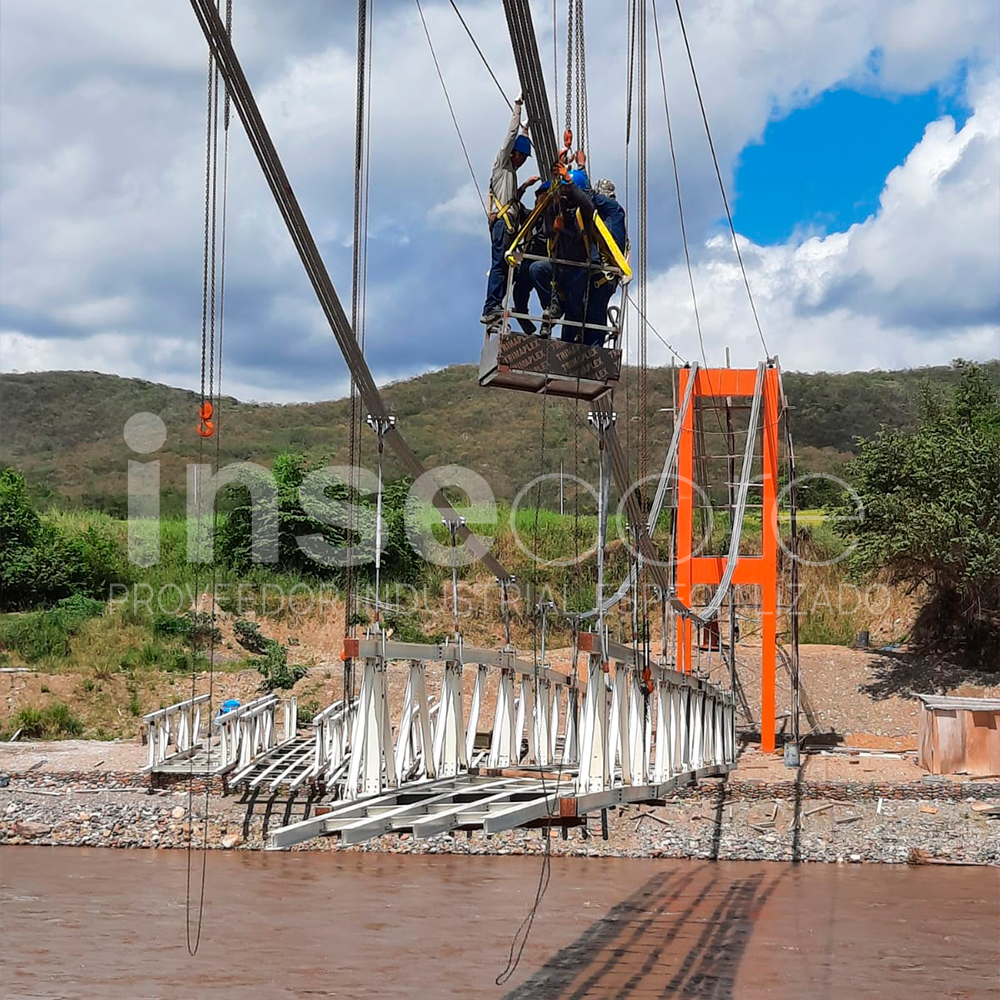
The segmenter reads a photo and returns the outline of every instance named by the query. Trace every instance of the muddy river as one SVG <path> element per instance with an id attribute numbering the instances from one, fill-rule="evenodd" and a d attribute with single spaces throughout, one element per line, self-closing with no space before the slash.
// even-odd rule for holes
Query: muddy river
<path id="1" fill-rule="evenodd" d="M 494 983 L 507 964 L 511 940 L 534 900 L 540 861 L 530 857 L 401 856 L 322 853 L 211 853 L 208 858 L 203 932 L 196 956 L 188 955 L 185 930 L 185 853 L 9 847 L 0 849 L 3 996 L 7 998 L 197 998 L 257 1000 L 276 998 L 653 998 L 965 998 L 997 996 L 1000 949 L 1000 871 L 982 868 L 803 865 L 607 859 L 552 859 L 550 882 L 515 974 L 502 987 Z M 192 881 L 197 896 L 201 859 L 195 854 Z"/>

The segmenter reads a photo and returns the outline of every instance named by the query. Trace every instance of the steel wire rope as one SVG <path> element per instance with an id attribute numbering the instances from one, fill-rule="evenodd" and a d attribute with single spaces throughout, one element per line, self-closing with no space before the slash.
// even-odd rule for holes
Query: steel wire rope
<path id="1" fill-rule="evenodd" d="M 559 92 L 558 71 L 558 31 L 557 0 L 552 0 L 552 44 L 553 66 L 553 121 L 558 122 L 559 118 L 559 101 L 558 96 Z"/>
<path id="2" fill-rule="evenodd" d="M 638 224 L 638 269 L 640 318 L 648 313 L 648 153 L 647 18 L 645 1 L 641 0 L 639 7 L 637 39 L 638 51 L 638 144 L 637 152 L 638 188 L 637 194 Z M 648 375 L 647 334 L 645 320 L 641 318 L 638 327 L 638 355 L 637 404 L 639 453 L 638 458 L 639 496 L 640 508 L 645 514 L 646 504 L 645 480 L 648 470 Z M 640 582 L 636 580 L 637 596 Z"/>
<path id="3" fill-rule="evenodd" d="M 767 357 L 770 353 L 764 336 L 756 307 L 734 225 L 733 218 L 707 116 L 706 110 L 684 21 L 680 0 L 675 0 L 675 5 L 704 126 L 734 246 L 736 252 L 751 310 L 759 337 Z M 655 16 L 655 0 L 654 1 L 654 18 Z"/>
<path id="4" fill-rule="evenodd" d="M 566 48 L 567 52 L 566 63 L 566 94 L 564 111 L 565 121 L 565 128 L 568 132 L 572 127 L 573 103 L 573 64 L 574 44 L 573 40 L 574 34 L 574 0 L 569 0 L 567 7 L 567 39 Z"/>
<path id="5" fill-rule="evenodd" d="M 512 977 L 518 967 L 535 919 L 551 878 L 551 827 L 545 827 L 545 844 L 534 901 L 512 937 L 506 966 L 495 979 L 496 985 L 502 986 Z M 539 562 L 538 545 L 542 482 L 545 471 L 545 453 L 548 393 L 543 389 L 539 452 L 539 475 L 536 490 L 532 534 L 532 549 L 534 565 L 532 574 L 536 601 L 538 594 Z M 536 726 L 534 741 L 537 753 L 539 727 L 536 722 L 540 712 L 539 697 L 540 654 L 539 645 L 539 613 L 533 615 L 532 633 L 535 695 L 533 699 L 535 719 L 529 719 L 525 711 L 527 724 Z M 566 128 L 570 129 L 573 47 L 572 41 L 573 21 L 573 0 L 569 1 L 568 8 L 567 33 L 567 73 Z M 546 784 L 545 766 L 540 767 L 543 797 L 549 820 L 554 814 Z M 562 777 L 563 761 L 561 757 L 558 767 L 553 797 L 557 796 Z M 578 551 L 578 513 L 575 517 L 574 540 L 575 550 Z M 548 382 L 550 353 L 546 350 L 545 386 Z M 518 34 L 514 21 L 510 21 L 512 34 Z M 575 505 L 579 502 L 578 489 L 575 494 Z M 546 610 L 539 605 L 542 615 L 546 615 Z M 543 632 L 547 624 L 543 619 Z M 548 759 L 549 747 L 544 755 Z M 521 32 L 527 29 L 522 24 Z"/>
<path id="6" fill-rule="evenodd" d="M 424 15 L 421 5 L 419 0 L 415 0 L 416 5 L 434 64 L 437 75 L 448 106 L 449 112 L 467 164 L 472 182 L 483 211 L 485 217 L 489 220 L 489 212 L 477 182 L 474 168 L 449 94 Z"/>
<path id="7" fill-rule="evenodd" d="M 707 357 L 692 267 L 677 157 L 665 80 L 665 74 L 656 0 L 652 0 L 654 27 L 668 140 L 674 179 L 675 192 L 682 243 L 694 316 L 702 361 L 706 369 L 709 367 Z M 720 418 L 720 431 L 722 426 Z"/>
<path id="8" fill-rule="evenodd" d="M 224 88 L 223 137 L 222 206 L 219 239 L 219 281 L 217 339 L 215 347 L 215 362 L 217 370 L 216 389 L 213 417 L 215 424 L 215 468 L 217 474 L 221 466 L 221 414 L 223 359 L 223 340 L 225 312 L 229 153 L 230 98 L 228 88 Z M 214 655 L 216 642 L 218 561 L 214 555 L 219 523 L 217 508 L 213 503 L 212 519 L 213 523 L 212 596 L 209 648 L 209 714 L 211 718 L 214 704 Z M 226 33 L 231 36 L 233 0 L 226 0 Z M 206 839 L 209 808 L 210 783 L 206 783 L 205 804 Z M 211 773 L 212 747 L 210 739 L 207 746 L 207 768 Z M 204 871 L 201 892 L 201 907 L 204 902 Z"/>
<path id="9" fill-rule="evenodd" d="M 206 428 L 214 412 L 208 414 L 206 403 L 212 406 L 215 379 L 216 265 L 218 192 L 218 157 L 219 77 L 218 67 L 210 48 L 208 55 L 206 93 L 206 135 L 201 330 L 200 389 L 200 415 Z M 207 862 L 207 847 L 210 801 L 211 726 L 214 685 L 214 649 L 216 572 L 214 555 L 215 535 L 215 506 L 213 501 L 213 539 L 212 598 L 209 657 L 209 778 L 206 782 L 202 844 L 202 861 L 199 884 L 199 900 L 194 934 L 192 937 L 192 888 L 194 833 L 194 757 L 192 753 L 188 773 L 188 830 L 186 846 L 185 907 L 185 939 L 189 955 L 194 956 L 199 949 L 203 926 Z M 196 698 L 199 625 L 200 557 L 194 566 L 194 607 L 191 613 L 191 699 Z M 199 489 L 197 510 L 199 546 L 204 544 L 201 503 L 202 495 Z M 205 437 L 199 433 L 199 466 L 204 464 Z M 231 27 L 231 7 L 227 5 L 227 33 Z M 206 395 L 206 368 L 208 368 L 208 387 Z M 198 735 L 192 732 L 192 743 Z M 215 453 L 218 458 L 218 440 Z"/>
<path id="10" fill-rule="evenodd" d="M 668 139 L 674 182 L 679 224 L 694 318 L 702 361 L 706 369 L 709 367 L 695 285 L 688 238 L 677 156 L 665 78 L 665 72 L 656 0 L 652 0 L 653 23 Z M 713 395 L 711 399 L 711 407 L 720 431 L 724 433 L 718 401 Z M 707 465 L 702 461 L 701 466 L 707 480 Z M 694 418 L 697 422 L 699 415 L 697 407 L 694 412 Z"/>
<path id="11" fill-rule="evenodd" d="M 374 0 L 368 0 L 370 5 L 367 19 L 367 46 L 365 92 L 367 96 L 365 104 L 364 139 L 364 179 L 362 199 L 362 222 L 360 243 L 361 255 L 360 307 L 356 332 L 362 357 L 365 357 L 366 347 L 367 317 L 368 238 L 369 232 L 371 141 L 371 81 L 373 64 L 373 26 Z M 364 433 L 365 415 L 358 412 L 358 437 L 357 462 L 360 469 L 364 460 Z M 378 590 L 376 586 L 376 617 L 378 613 Z M 358 609 L 360 605 L 356 597 Z"/>
<path id="12" fill-rule="evenodd" d="M 684 365 L 689 365 L 690 361 L 684 357 L 661 335 L 648 316 L 643 316 L 644 319 L 649 329 L 674 357 Z M 636 310 L 637 314 L 642 315 L 639 311 L 639 306 L 626 290 L 625 295 L 627 300 Z"/>
<path id="13" fill-rule="evenodd" d="M 513 106 L 507 97 L 493 70 L 455 2 L 455 0 L 450 0 L 451 5 L 485 67 L 509 109 L 513 112 Z"/>
<path id="14" fill-rule="evenodd" d="M 369 19 L 369 0 L 358 0 L 357 17 L 354 192 L 353 209 L 351 331 L 363 354 L 360 335 L 361 318 L 362 246 L 366 168 L 365 144 L 367 99 Z M 361 420 L 357 384 L 352 371 L 350 382 L 349 446 L 348 467 L 348 545 L 354 545 L 358 483 L 357 468 L 360 462 Z M 345 635 L 353 637 L 359 606 L 353 558 L 348 558 L 345 570 L 344 614 Z M 353 693 L 353 663 L 344 658 L 344 696 L 349 704 Z"/>

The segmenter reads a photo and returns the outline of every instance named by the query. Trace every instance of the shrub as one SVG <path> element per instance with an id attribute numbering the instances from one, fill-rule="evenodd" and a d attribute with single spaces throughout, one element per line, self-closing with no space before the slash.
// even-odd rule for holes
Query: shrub
<path id="1" fill-rule="evenodd" d="M 447 637 L 442 633 L 427 634 L 420 628 L 418 616 L 414 614 L 396 613 L 388 613 L 384 615 L 383 625 L 387 630 L 391 629 L 395 641 L 403 642 L 433 644 L 444 642 Z"/>
<path id="2" fill-rule="evenodd" d="M 33 505 L 23 476 L 9 467 L 0 472 L 0 605 L 7 610 L 29 609 L 77 594 L 95 597 L 107 595 L 110 583 L 130 581 L 131 571 L 122 546 L 112 535 L 92 524 L 79 535 L 71 535 L 49 519 L 40 517 Z"/>
<path id="3" fill-rule="evenodd" d="M 54 703 L 41 709 L 32 706 L 26 706 L 13 718 L 13 731 L 21 730 L 21 735 L 30 739 L 48 739 L 69 738 L 79 736 L 83 730 L 83 725 L 65 703 Z"/>
<path id="4" fill-rule="evenodd" d="M 320 702 L 314 698 L 306 702 L 299 703 L 297 707 L 297 727 L 303 727 L 308 726 L 313 720 L 320 710 Z"/>
<path id="5" fill-rule="evenodd" d="M 25 613 L 15 616 L 5 615 L 0 625 L 0 639 L 5 647 L 15 651 L 27 662 L 31 663 L 44 658 L 55 658 L 67 656 L 69 649 L 70 635 L 57 619 L 45 612 L 38 613 Z"/>
<path id="6" fill-rule="evenodd" d="M 235 638 L 242 647 L 252 653 L 262 654 L 266 652 L 268 639 L 260 631 L 259 624 L 246 620 L 237 620 L 233 627 Z"/>
<path id="7" fill-rule="evenodd" d="M 101 602 L 78 594 L 59 601 L 53 609 L 46 611 L 30 612 L 14 615 L 5 615 L 0 625 L 0 639 L 5 647 L 15 650 L 25 661 L 32 662 L 49 657 L 56 658 L 68 655 L 70 648 L 70 640 L 79 630 L 86 621 L 101 614 L 106 606 Z"/>
<path id="8" fill-rule="evenodd" d="M 281 690 L 288 690 L 307 673 L 307 667 L 300 664 L 288 664 L 286 647 L 271 639 L 266 639 L 266 650 L 264 656 L 252 661 L 252 665 L 262 676 L 264 689 L 268 691 Z"/>
<path id="9" fill-rule="evenodd" d="M 160 613 L 154 617 L 152 626 L 154 634 L 166 637 L 182 638 L 188 646 L 200 646 L 207 645 L 211 642 L 220 643 L 223 635 L 212 622 L 212 617 L 209 613 L 188 611 L 178 615 Z"/>
<path id="10" fill-rule="evenodd" d="M 343 480 L 324 470 L 316 470 L 300 455 L 285 453 L 276 457 L 272 471 L 272 490 L 269 495 L 258 488 L 262 498 L 254 505 L 251 499 L 253 491 L 245 485 L 234 485 L 229 488 L 225 502 L 232 505 L 220 530 L 219 544 L 231 566 L 245 574 L 254 566 L 252 515 L 255 505 L 259 520 L 277 533 L 278 545 L 276 569 L 327 578 L 340 578 L 341 567 L 328 566 L 302 549 L 297 539 L 309 537 L 334 548 L 346 546 L 350 541 L 347 529 L 339 526 L 349 522 L 348 487 Z M 420 575 L 420 561 L 406 537 L 404 512 L 410 484 L 407 479 L 385 485 L 383 492 L 383 524 L 382 580 L 414 580 Z M 371 561 L 358 572 L 370 576 L 374 559 L 374 529 L 375 503 L 373 497 L 356 497 L 355 502 L 355 546 L 365 539 Z M 322 507 L 323 521 L 304 508 L 299 491 L 308 476 L 316 502 Z"/>

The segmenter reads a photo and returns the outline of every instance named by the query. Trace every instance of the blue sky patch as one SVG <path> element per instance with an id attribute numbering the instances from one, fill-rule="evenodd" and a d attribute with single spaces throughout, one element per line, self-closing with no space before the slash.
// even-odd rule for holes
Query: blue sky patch
<path id="1" fill-rule="evenodd" d="M 926 125 L 948 113 L 953 116 L 959 129 L 971 113 L 953 95 L 935 88 L 920 94 L 897 97 L 878 96 L 845 89 L 827 91 L 812 104 L 768 125 L 762 143 L 745 147 L 736 172 L 735 224 L 738 232 L 761 244 L 782 243 L 797 233 L 843 231 L 875 212 L 887 174 L 903 161 L 922 136 Z"/>

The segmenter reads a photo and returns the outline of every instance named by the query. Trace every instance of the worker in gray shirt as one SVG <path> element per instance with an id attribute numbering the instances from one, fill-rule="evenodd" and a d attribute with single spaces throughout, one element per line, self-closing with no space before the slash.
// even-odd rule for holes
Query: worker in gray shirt
<path id="1" fill-rule="evenodd" d="M 492 169 L 489 194 L 489 214 L 492 254 L 486 297 L 481 322 L 487 325 L 495 324 L 502 316 L 502 305 L 506 274 L 505 253 L 520 225 L 521 212 L 520 199 L 526 189 L 539 180 L 538 176 L 530 178 L 518 188 L 516 172 L 531 153 L 530 140 L 520 127 L 522 98 L 515 101 L 512 117 L 504 143 L 498 153 Z M 515 311 L 525 311 L 530 283 L 525 280 L 522 294 L 515 295 L 515 299 L 524 299 L 524 303 L 515 300 Z"/>

